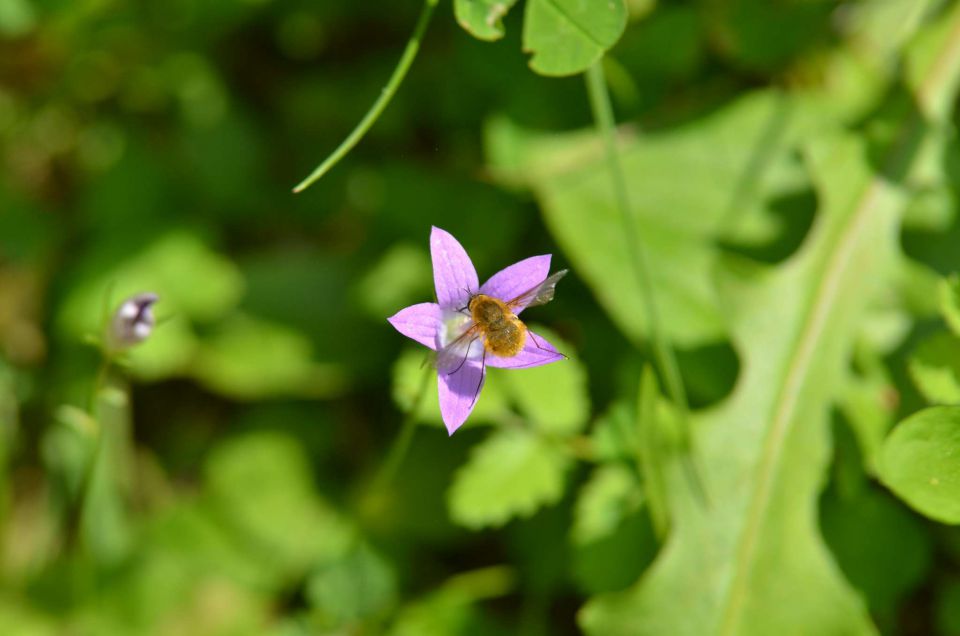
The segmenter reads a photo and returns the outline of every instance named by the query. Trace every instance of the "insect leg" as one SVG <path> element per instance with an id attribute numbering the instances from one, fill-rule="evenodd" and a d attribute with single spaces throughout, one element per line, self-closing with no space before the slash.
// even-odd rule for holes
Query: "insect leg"
<path id="1" fill-rule="evenodd" d="M 539 344 L 538 340 L 531 330 L 527 330 L 528 335 L 530 336 L 534 343 L 537 348 L 543 351 L 550 353 L 555 353 L 547 349 Z M 556 351 L 566 359 L 567 357 L 566 355 Z"/>
<path id="2" fill-rule="evenodd" d="M 483 384 L 485 379 L 485 366 L 486 348 L 484 348 L 480 377 L 471 405 L 475 403 L 478 397 Z"/>
<path id="3" fill-rule="evenodd" d="M 460 363 L 456 368 L 451 371 L 446 374 L 451 375 L 455 373 L 460 370 L 465 363 L 469 355 L 470 349 L 472 345 L 479 337 L 479 336 L 470 340 L 466 347 L 466 350 L 463 358 Z M 484 358 L 486 351 L 484 348 Z"/>

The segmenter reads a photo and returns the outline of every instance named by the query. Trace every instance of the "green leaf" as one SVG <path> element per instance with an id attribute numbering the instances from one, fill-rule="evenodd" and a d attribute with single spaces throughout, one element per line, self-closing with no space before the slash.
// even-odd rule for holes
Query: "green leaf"
<path id="1" fill-rule="evenodd" d="M 154 291 L 161 298 L 155 308 L 159 324 L 153 334 L 146 342 L 133 349 L 127 359 L 133 374 L 146 379 L 158 379 L 182 373 L 188 368 L 196 349 L 197 340 L 190 323 L 216 321 L 237 305 L 243 292 L 244 280 L 235 264 L 210 248 L 197 235 L 184 231 L 174 231 L 159 238 L 143 251 L 110 269 L 90 274 L 69 293 L 58 314 L 59 327 L 76 339 L 93 334 L 99 335 L 104 327 L 105 311 L 113 311 L 127 296 L 146 291 Z"/>
<path id="2" fill-rule="evenodd" d="M 457 575 L 445 582 L 437 589 L 425 597 L 407 605 L 402 609 L 388 636 L 440 636 L 494 634 L 496 630 L 487 631 L 479 629 L 481 614 L 475 606 L 477 601 L 487 598 L 503 596 L 511 591 L 515 584 L 515 576 L 509 568 L 502 566 L 494 566 Z"/>
<path id="3" fill-rule="evenodd" d="M 940 310 L 945 320 L 952 331 L 956 336 L 960 337 L 960 275 L 955 274 L 940 281 L 938 288 L 938 293 Z"/>
<path id="4" fill-rule="evenodd" d="M 454 12 L 456 20 L 465 30 L 478 39 L 492 41 L 502 38 L 504 34 L 502 20 L 517 0 L 454 0 Z"/>
<path id="5" fill-rule="evenodd" d="M 960 339 L 946 332 L 941 332 L 928 337 L 920 343 L 909 360 L 909 372 L 914 382 L 927 400 L 935 404 L 960 404 Z"/>
<path id="6" fill-rule="evenodd" d="M 350 529 L 316 493 L 312 485 L 311 470 L 303 450 L 294 439 L 278 433 L 250 433 L 231 440 L 215 449 L 206 464 L 206 477 L 213 504 L 229 527 L 245 541 L 251 556 L 260 560 L 263 566 L 282 574 L 293 575 L 304 572 L 314 563 L 327 562 L 344 554 L 352 536 Z"/>
<path id="7" fill-rule="evenodd" d="M 775 633 L 870 634 L 874 632 L 862 602 L 837 572 L 817 528 L 814 512 L 828 458 L 828 418 L 861 318 L 878 288 L 876 275 L 896 253 L 893 237 L 898 200 L 893 190 L 874 191 L 881 183 L 871 179 L 864 144 L 842 136 L 810 146 L 807 159 L 820 194 L 821 208 L 815 229 L 797 255 L 779 268 L 740 265 L 740 275 L 727 274 L 722 288 L 742 371 L 730 400 L 694 416 L 694 446 L 707 491 L 707 503 L 698 502 L 689 489 L 680 456 L 669 463 L 667 475 L 671 530 L 667 544 L 645 577 L 630 592 L 599 596 L 585 607 L 581 620 L 588 633 L 606 636 L 656 634 L 766 635 Z M 676 612 L 672 601 L 682 597 L 690 611 Z"/>
<path id="8" fill-rule="evenodd" d="M 879 473 L 881 480 L 899 497 L 922 514 L 942 522 L 956 524 L 960 522 L 960 407 L 939 406 L 926 409 L 909 417 L 897 425 L 884 443 L 880 456 Z"/>
<path id="9" fill-rule="evenodd" d="M 571 537 L 574 543 L 584 544 L 599 540 L 608 536 L 613 532 L 626 516 L 636 511 L 641 507 L 643 500 L 641 487 L 634 473 L 627 467 L 621 464 L 606 464 L 597 468 L 581 489 L 575 506 L 574 521 L 571 531 Z"/>
<path id="10" fill-rule="evenodd" d="M 596 62 L 618 41 L 626 26 L 627 12 L 623 0 L 527 0 L 523 28 L 523 50 L 533 55 L 529 63 L 531 68 L 539 74 L 553 76 L 572 75 L 583 71 Z"/>
<path id="11" fill-rule="evenodd" d="M 385 560 L 365 544 L 359 544 L 342 558 L 321 567 L 311 574 L 306 584 L 306 595 L 311 605 L 319 614 L 319 621 L 323 627 L 330 629 L 340 627 L 382 614 L 396 602 L 396 582 L 394 574 Z"/>
<path id="12" fill-rule="evenodd" d="M 488 526 L 500 526 L 515 517 L 529 517 L 540 507 L 558 502 L 563 493 L 565 474 L 571 462 L 562 448 L 530 432 L 520 429 L 507 429 L 496 432 L 475 448 L 469 460 L 456 474 L 448 496 L 448 503 L 452 520 L 473 530 Z"/>
<path id="13" fill-rule="evenodd" d="M 716 242 L 734 236 L 739 244 L 767 243 L 784 230 L 783 220 L 770 214 L 771 201 L 804 187 L 806 178 L 790 152 L 807 129 L 807 117 L 791 100 L 770 91 L 749 95 L 711 114 L 684 125 L 639 137 L 624 130 L 620 147 L 639 242 L 647 255 L 660 315 L 671 317 L 663 322 L 664 333 L 677 344 L 690 347 L 716 341 L 725 334 L 724 315 L 713 283 L 720 253 Z M 591 131 L 556 134 L 531 132 L 499 119 L 488 126 L 486 144 L 492 170 L 503 182 L 531 187 L 540 203 L 546 224 L 581 277 L 620 328 L 638 342 L 646 335 L 645 308 L 638 294 L 624 292 L 637 287 L 631 269 L 622 265 L 631 259 L 600 142 Z M 676 175 L 683 175 L 684 187 L 677 187 Z"/>
<path id="14" fill-rule="evenodd" d="M 225 322 L 202 344 L 191 367 L 192 374 L 207 386 L 225 395 L 248 399 L 287 395 L 321 397 L 335 394 L 342 390 L 346 380 L 338 367 L 314 362 L 310 341 L 300 333 L 287 327 L 242 314 L 237 314 Z"/>

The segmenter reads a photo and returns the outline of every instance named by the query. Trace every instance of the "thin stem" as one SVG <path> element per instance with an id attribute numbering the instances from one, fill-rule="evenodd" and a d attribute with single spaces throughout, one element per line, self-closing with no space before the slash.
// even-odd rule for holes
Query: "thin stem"
<path id="1" fill-rule="evenodd" d="M 404 417 L 398 436 L 394 441 L 381 469 L 373 483 L 373 491 L 378 491 L 394 477 L 406 456 L 412 441 L 417 424 L 417 413 L 426 393 L 430 379 L 434 373 L 433 367 L 426 366 L 419 386 L 412 402 Z"/>
<path id="2" fill-rule="evenodd" d="M 656 303 L 652 279 L 643 246 L 639 243 L 637 225 L 632 213 L 624 172 L 616 148 L 614 117 L 601 60 L 589 68 L 586 73 L 587 87 L 593 113 L 597 127 L 604 141 L 608 166 L 631 260 L 631 266 L 635 274 L 648 323 L 655 362 L 663 375 L 668 393 L 673 401 L 686 413 L 690 409 L 676 359 L 662 331 L 662 325 Z"/>
<path id="3" fill-rule="evenodd" d="M 388 82 L 381 91 L 380 95 L 363 118 L 346 138 L 313 172 L 293 189 L 293 193 L 300 193 L 322 177 L 348 153 L 363 137 L 377 120 L 391 100 L 405 77 L 417 54 L 424 34 L 439 0 L 424 0 L 424 4 L 412 35 L 408 42 L 402 55 Z"/>
<path id="4" fill-rule="evenodd" d="M 667 392 L 674 404 L 680 411 L 684 441 L 689 452 L 691 445 L 689 419 L 689 404 L 675 355 L 663 332 L 650 270 L 644 249 L 638 238 L 639 234 L 636 221 L 633 215 L 624 172 L 616 147 L 615 121 L 601 59 L 586 71 L 586 84 L 591 107 L 597 128 L 604 142 L 606 158 L 620 215 L 632 269 L 636 278 L 647 321 L 654 360 L 664 380 Z M 692 466 L 688 466 L 694 487 L 703 494 L 702 484 Z"/>

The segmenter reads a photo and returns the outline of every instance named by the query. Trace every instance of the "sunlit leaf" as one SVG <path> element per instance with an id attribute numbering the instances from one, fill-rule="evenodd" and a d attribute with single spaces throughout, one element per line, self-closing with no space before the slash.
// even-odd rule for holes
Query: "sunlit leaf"
<path id="1" fill-rule="evenodd" d="M 571 537 L 575 543 L 585 544 L 604 538 L 613 532 L 626 516 L 638 510 L 643 500 L 642 492 L 635 473 L 623 464 L 606 464 L 597 468 L 581 489 L 576 503 L 574 521 L 571 531 Z"/>
<path id="2" fill-rule="evenodd" d="M 940 332 L 929 337 L 921 342 L 909 359 L 909 371 L 914 382 L 929 402 L 936 404 L 960 404 L 960 338 L 945 332 Z"/>
<path id="3" fill-rule="evenodd" d="M 280 395 L 327 396 L 341 391 L 346 381 L 338 368 L 315 361 L 311 344 L 302 334 L 281 325 L 239 314 L 227 321 L 206 340 L 202 343 L 190 368 L 193 375 L 206 385 L 225 395 L 246 399 Z"/>
<path id="4" fill-rule="evenodd" d="M 627 593 L 602 596 L 586 605 L 581 622 L 591 634 L 768 634 L 780 632 L 866 634 L 874 633 L 864 606 L 837 571 L 818 532 L 813 513 L 827 459 L 829 410 L 861 317 L 876 289 L 874 273 L 893 258 L 895 246 L 891 239 L 898 199 L 891 193 L 881 194 L 867 206 L 857 204 L 871 178 L 863 145 L 846 136 L 812 146 L 807 160 L 822 197 L 818 223 L 798 255 L 779 268 L 740 265 L 738 275 L 725 278 L 723 289 L 734 341 L 743 361 L 741 375 L 729 401 L 694 417 L 696 462 L 704 477 L 706 503 L 691 494 L 681 465 L 673 461 L 667 476 L 672 530 L 666 545 L 647 575 Z M 686 598 L 689 611 L 675 612 L 667 599 Z M 859 223 L 860 215 L 869 215 L 870 223 Z M 849 259 L 837 260 L 839 254 L 850 254 Z"/>
<path id="5" fill-rule="evenodd" d="M 626 26 L 627 12 L 623 0 L 527 0 L 525 9 L 523 33 L 523 49 L 531 54 L 530 67 L 536 72 L 545 75 L 570 75 L 584 71 L 617 42 Z"/>
<path id="6" fill-rule="evenodd" d="M 502 38 L 504 34 L 502 19 L 516 2 L 516 0 L 455 0 L 454 5 L 455 16 L 458 23 L 473 36 L 483 40 L 496 40 Z"/>
<path id="7" fill-rule="evenodd" d="M 960 339 L 960 275 L 955 274 L 940 281 L 938 292 L 941 313 L 950 328 L 955 335 Z"/>
<path id="8" fill-rule="evenodd" d="M 457 472 L 449 492 L 448 500 L 451 517 L 458 523 L 470 528 L 502 525 L 512 518 L 530 516 L 540 507 L 554 503 L 562 497 L 565 475 L 571 461 L 564 450 L 534 434 L 520 429 L 505 429 L 495 433 L 475 448 L 468 462 Z"/>
<path id="9" fill-rule="evenodd" d="M 768 242 L 784 230 L 784 221 L 771 214 L 769 206 L 776 197 L 786 197 L 805 185 L 805 178 L 790 152 L 805 127 L 805 116 L 786 98 L 773 93 L 758 93 L 743 98 L 712 114 L 682 126 L 638 137 L 625 129 L 620 147 L 633 213 L 637 222 L 637 240 L 645 251 L 661 315 L 671 317 L 662 324 L 665 332 L 677 343 L 693 346 L 718 339 L 724 332 L 724 317 L 713 283 L 719 255 L 717 240 L 734 234 L 738 243 L 754 244 Z M 531 187 L 540 202 L 547 225 L 582 278 L 621 329 L 632 338 L 642 338 L 646 331 L 646 312 L 630 266 L 631 255 L 599 140 L 592 133 L 580 132 L 557 134 L 535 133 L 498 120 L 487 129 L 487 152 L 494 171 L 504 182 Z M 676 187 L 676 175 L 683 175 L 685 187 Z"/>
<path id="10" fill-rule="evenodd" d="M 255 433 L 236 438 L 216 448 L 206 464 L 206 475 L 214 505 L 230 528 L 248 542 L 252 557 L 283 573 L 303 573 L 313 563 L 328 560 L 343 554 L 351 536 L 348 526 L 318 497 L 311 483 L 311 471 L 303 452 L 294 439 L 275 433 Z"/>
<path id="11" fill-rule="evenodd" d="M 881 452 L 879 464 L 879 476 L 891 490 L 915 509 L 929 517 L 947 523 L 960 524 L 960 432 L 960 407 L 931 407 L 911 416 L 897 425 L 886 440 Z"/>

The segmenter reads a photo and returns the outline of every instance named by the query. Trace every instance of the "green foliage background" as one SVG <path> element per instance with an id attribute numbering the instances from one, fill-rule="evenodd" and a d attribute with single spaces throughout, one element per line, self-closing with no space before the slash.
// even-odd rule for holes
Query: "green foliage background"
<path id="1" fill-rule="evenodd" d="M 0 0 L 0 634 L 389 634 L 763 635 L 960 634 L 960 155 L 955 104 L 960 74 L 960 5 L 948 0 L 503 0 L 439 2 L 417 58 L 383 116 L 348 157 L 301 195 L 289 189 L 343 139 L 384 87 L 418 19 L 418 3 L 279 0 Z M 459 238 L 484 278 L 520 258 L 545 253 L 570 270 L 552 303 L 524 314 L 570 357 L 564 362 L 530 370 L 493 370 L 467 426 L 447 438 L 423 350 L 396 333 L 384 318 L 433 294 L 428 239 L 431 224 Z M 98 391 L 98 337 L 108 310 L 144 289 L 161 295 L 154 336 L 119 359 Z M 594 122 L 584 71 L 605 76 L 618 120 L 612 164 Z M 682 404 L 652 352 L 657 340 L 675 354 L 689 404 Z M 659 333 L 631 266 L 642 252 L 661 323 Z M 627 179 L 622 200 L 613 185 L 618 165 Z"/>

